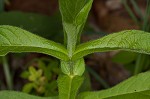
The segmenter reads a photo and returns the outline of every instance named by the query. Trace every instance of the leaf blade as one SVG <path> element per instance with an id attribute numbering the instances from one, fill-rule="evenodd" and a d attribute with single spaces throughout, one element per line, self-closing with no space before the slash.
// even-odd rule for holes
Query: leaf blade
<path id="1" fill-rule="evenodd" d="M 74 54 L 72 59 L 76 59 L 92 53 L 97 52 L 104 52 L 116 50 L 124 50 L 129 51 L 142 53 L 146 54 L 150 54 L 150 43 L 149 38 L 150 40 L 150 35 L 149 33 L 137 30 L 125 30 L 127 31 L 123 31 L 118 33 L 114 33 L 99 39 L 87 42 L 82 44 L 78 46 L 77 47 L 77 48 Z"/>
<path id="2" fill-rule="evenodd" d="M 145 72 L 147 73 L 142 73 L 138 75 L 132 77 L 116 86 L 107 90 L 104 90 L 96 92 L 88 92 L 82 93 L 80 96 L 79 94 L 79 99 L 92 99 L 94 96 L 94 99 L 149 99 L 150 95 L 149 96 L 150 88 L 150 82 L 149 84 L 150 78 L 150 72 Z"/>
<path id="3" fill-rule="evenodd" d="M 23 52 L 35 52 L 51 55 L 60 59 L 68 60 L 66 59 L 68 59 L 67 54 L 67 50 L 61 45 L 49 40 L 47 40 L 43 38 L 33 34 L 29 32 L 19 28 L 11 26 L 3 25 L 1 26 L 0 27 L 0 56 L 3 56 L 10 52 L 16 52 L 14 53 Z"/>
<path id="4" fill-rule="evenodd" d="M 12 91 L 0 91 L 0 98 L 3 99 L 58 99 L 58 97 L 43 97 L 33 96 L 25 93 Z"/>
<path id="5" fill-rule="evenodd" d="M 33 33 L 37 33 L 36 34 L 45 38 L 50 39 L 56 41 L 62 42 L 64 40 L 59 38 L 63 36 L 62 32 L 63 32 L 62 30 L 61 19 L 60 15 L 57 15 L 57 14 L 53 16 L 47 16 L 39 14 L 32 13 L 28 13 L 16 11 L 8 11 L 10 12 L 6 12 L 0 13 L 0 25 L 9 25 L 18 27 L 22 27 L 24 29 Z"/>

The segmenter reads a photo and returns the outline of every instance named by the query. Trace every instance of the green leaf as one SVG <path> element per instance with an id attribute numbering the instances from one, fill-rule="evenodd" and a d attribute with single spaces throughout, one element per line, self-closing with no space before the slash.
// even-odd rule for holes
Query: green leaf
<path id="1" fill-rule="evenodd" d="M 63 22 L 72 24 L 77 25 L 81 25 L 85 23 L 88 16 L 88 14 L 90 10 L 93 0 L 59 0 L 60 8 L 60 9 L 62 16 Z"/>
<path id="2" fill-rule="evenodd" d="M 30 75 L 28 79 L 30 80 L 28 81 L 37 81 L 37 79 L 39 79 L 42 75 L 43 71 L 41 69 L 37 70 L 33 67 L 31 65 L 29 68 Z"/>
<path id="3" fill-rule="evenodd" d="M 80 58 L 89 54 L 96 52 L 105 52 L 115 50 L 124 50 L 128 51 L 137 52 L 141 53 L 150 54 L 150 35 L 149 33 L 137 30 L 127 30 L 125 31 L 124 31 L 112 34 L 109 35 L 99 39 L 85 43 L 78 46 L 77 47 L 77 48 L 74 54 L 72 59 L 75 59 Z"/>
<path id="4" fill-rule="evenodd" d="M 72 56 L 72 54 L 75 49 L 77 42 L 78 38 L 79 40 L 80 34 L 82 31 L 85 23 L 88 16 L 89 11 L 90 11 L 93 0 L 59 0 L 60 10 L 60 11 L 62 15 L 63 26 L 65 34 L 65 39 L 67 39 L 67 47 L 69 51 L 69 55 Z"/>
<path id="5" fill-rule="evenodd" d="M 85 66 L 84 59 L 82 58 L 80 59 L 79 59 L 75 61 L 61 61 L 61 69 L 64 74 L 69 75 L 75 75 L 82 76 L 82 74 L 83 74 L 85 70 Z"/>
<path id="6" fill-rule="evenodd" d="M 43 38 L 36 35 L 32 34 L 29 32 L 19 28 L 10 26 L 2 25 L 4 26 L 0 26 L 0 56 L 3 56 L 10 52 L 16 52 L 14 53 L 25 52 L 35 52 L 51 55 L 60 59 L 64 60 L 68 60 L 67 51 L 64 46 L 61 45 L 49 40 L 47 40 Z"/>
<path id="7" fill-rule="evenodd" d="M 59 99 L 76 99 L 76 95 L 78 91 L 78 90 L 81 85 L 83 81 L 83 77 L 78 76 L 74 76 L 60 75 L 58 79 L 58 83 L 59 93 Z"/>
<path id="8" fill-rule="evenodd" d="M 61 18 L 59 14 L 57 14 L 53 16 L 47 16 L 39 14 L 23 12 L 15 11 L 8 11 L 10 12 L 6 12 L 0 13 L 0 25 L 8 25 L 20 27 L 33 33 L 37 33 L 36 34 L 48 39 L 50 39 L 56 41 L 63 42 L 63 39 L 61 39 L 63 35 L 62 33 L 63 31 L 61 23 Z"/>
<path id="9" fill-rule="evenodd" d="M 24 85 L 22 91 L 22 92 L 26 93 L 30 93 L 31 91 L 34 87 L 34 83 L 28 83 Z"/>
<path id="10" fill-rule="evenodd" d="M 122 51 L 120 52 L 115 55 L 114 56 L 112 59 L 113 62 L 124 64 L 128 64 L 136 60 L 137 54 L 137 53 L 130 52 L 126 51 Z"/>
<path id="11" fill-rule="evenodd" d="M 150 72 L 145 72 L 147 73 L 142 73 L 138 75 L 132 77 L 116 86 L 107 90 L 104 90 L 96 92 L 88 92 L 82 93 L 80 96 L 79 94 L 79 99 L 149 99 L 150 97 L 150 82 L 149 84 L 150 80 Z"/>
<path id="12" fill-rule="evenodd" d="M 25 93 L 18 92 L 12 91 L 0 91 L 0 99 L 58 99 L 58 97 L 41 97 L 29 95 Z"/>
<path id="13" fill-rule="evenodd" d="M 30 75 L 29 71 L 23 71 L 20 76 L 22 78 L 27 79 Z"/>

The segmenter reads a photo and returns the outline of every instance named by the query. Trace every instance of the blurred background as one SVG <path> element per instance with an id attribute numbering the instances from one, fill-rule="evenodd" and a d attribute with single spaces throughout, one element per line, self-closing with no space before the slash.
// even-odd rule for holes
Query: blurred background
<path id="1" fill-rule="evenodd" d="M 48 56 L 43 54 L 33 53 L 27 53 L 13 54 L 11 53 L 4 57 L 0 57 L 0 90 L 13 90 L 20 91 L 31 94 L 42 96 L 54 96 L 58 95 L 58 90 L 56 81 L 58 76 L 61 72 L 59 66 L 59 61 L 53 57 Z M 99 38 L 112 33 L 124 30 L 135 29 L 141 30 L 145 31 L 150 32 L 150 24 L 149 20 L 150 10 L 150 0 L 94 0 L 94 2 L 87 22 L 82 35 L 81 41 L 84 42 L 94 39 Z M 61 16 L 59 11 L 58 0 L 0 0 L 0 25 L 11 25 L 23 28 L 33 33 L 60 43 L 63 43 L 63 33 L 61 20 Z M 85 59 L 86 65 L 85 80 L 80 91 L 99 90 L 106 89 L 111 87 L 132 76 L 142 72 L 148 71 L 150 68 L 150 56 L 148 55 L 134 53 L 122 51 L 112 51 L 114 52 L 101 53 L 97 53 L 86 56 Z"/>

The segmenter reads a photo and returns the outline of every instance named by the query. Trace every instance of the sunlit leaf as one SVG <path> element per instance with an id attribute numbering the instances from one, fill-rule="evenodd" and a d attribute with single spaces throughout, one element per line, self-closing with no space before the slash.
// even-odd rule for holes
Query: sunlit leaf
<path id="1" fill-rule="evenodd" d="M 150 72 L 145 72 L 147 73 L 142 73 L 138 75 L 132 77 L 116 86 L 112 88 L 105 90 L 94 92 L 88 92 L 82 93 L 80 96 L 79 94 L 79 99 L 149 99 L 150 97 L 150 82 L 149 84 L 150 80 Z"/>
<path id="2" fill-rule="evenodd" d="M 62 45 L 49 40 L 47 40 L 43 38 L 28 32 L 29 31 L 26 31 L 22 29 L 15 27 L 9 26 L 3 25 L 5 26 L 0 26 L 0 56 L 3 56 L 10 52 L 20 53 L 21 52 L 35 52 L 51 55 L 58 58 L 63 60 L 67 60 L 68 59 L 67 54 L 67 50 Z"/>
<path id="3" fill-rule="evenodd" d="M 111 34 L 102 38 L 96 40 L 90 41 L 86 43 L 80 44 L 82 45 L 77 46 L 77 48 L 74 54 L 73 59 L 76 59 L 87 55 L 95 52 L 105 52 L 115 50 L 123 50 L 135 52 L 141 53 L 150 54 L 150 35 L 149 33 L 137 30 L 128 30 L 120 32 L 112 34 Z"/>

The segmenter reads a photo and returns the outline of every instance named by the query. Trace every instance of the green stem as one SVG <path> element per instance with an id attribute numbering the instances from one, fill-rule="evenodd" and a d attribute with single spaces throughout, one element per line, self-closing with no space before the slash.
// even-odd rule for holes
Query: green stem
<path id="1" fill-rule="evenodd" d="M 3 62 L 3 66 L 6 80 L 7 85 L 9 90 L 13 89 L 13 85 L 11 76 L 9 67 L 8 62 L 6 56 L 5 56 L 3 57 L 2 58 Z"/>
<path id="2" fill-rule="evenodd" d="M 135 0 L 131 0 L 132 6 L 133 4 L 134 9 L 136 12 L 140 17 L 141 18 L 143 19 L 143 16 L 141 10 Z"/>
<path id="3" fill-rule="evenodd" d="M 57 82 L 58 82 L 59 95 L 59 99 L 76 99 L 77 94 L 80 87 L 83 82 L 83 77 L 77 76 L 72 76 L 64 75 L 60 75 L 58 78 Z"/>
<path id="4" fill-rule="evenodd" d="M 69 61 L 69 63 L 70 75 L 74 75 L 73 71 L 74 67 L 73 63 L 74 64 L 72 61 Z"/>
<path id="5" fill-rule="evenodd" d="M 143 21 L 143 25 L 142 30 L 147 31 L 149 31 L 150 24 L 149 23 L 150 10 L 150 1 L 148 0 L 147 3 L 146 13 L 144 18 Z"/>
<path id="6" fill-rule="evenodd" d="M 94 76 L 97 81 L 106 89 L 110 87 L 105 80 L 101 77 L 99 76 L 101 75 L 99 75 L 91 68 L 87 66 L 87 69 L 90 74 Z"/>
<path id="7" fill-rule="evenodd" d="M 129 6 L 128 7 L 127 0 L 122 0 L 122 2 L 128 13 L 137 25 L 141 26 L 137 18 L 134 14 Z"/>
<path id="8" fill-rule="evenodd" d="M 134 75 L 139 74 L 141 71 L 142 73 L 143 67 L 144 67 L 146 62 L 145 63 L 146 59 L 147 57 L 148 59 L 147 55 L 143 54 L 139 54 L 137 58 L 135 68 Z"/>

